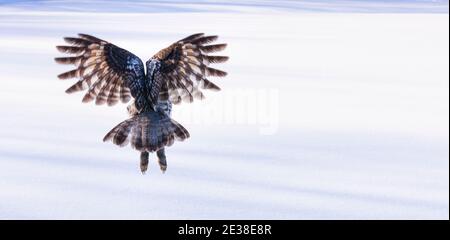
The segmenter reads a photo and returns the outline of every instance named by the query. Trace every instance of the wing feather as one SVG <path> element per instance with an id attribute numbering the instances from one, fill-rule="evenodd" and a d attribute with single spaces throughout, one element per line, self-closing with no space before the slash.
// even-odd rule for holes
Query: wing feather
<path id="1" fill-rule="evenodd" d="M 208 55 L 208 53 L 221 51 L 226 48 L 227 44 L 220 44 L 206 45 L 217 40 L 219 36 L 206 36 L 202 33 L 198 33 L 189 36 L 174 43 L 168 47 L 161 50 L 151 58 L 159 60 L 161 64 L 160 73 L 167 89 L 162 88 L 159 96 L 159 100 L 163 100 L 169 98 L 174 104 L 178 104 L 182 100 L 186 102 L 191 102 L 195 99 L 203 99 L 204 96 L 200 89 L 221 90 L 218 86 L 208 80 L 207 77 L 211 76 L 222 77 L 227 76 L 226 72 L 215 68 L 209 67 L 210 64 L 226 62 L 230 58 L 227 56 L 216 56 Z"/>
<path id="2" fill-rule="evenodd" d="M 113 105 L 120 100 L 124 103 L 128 102 L 132 97 L 136 97 L 143 89 L 145 72 L 142 61 L 136 56 L 128 51 L 99 38 L 85 34 L 78 34 L 78 37 L 67 37 L 63 39 L 72 46 L 56 46 L 60 52 L 68 54 L 75 54 L 76 56 L 59 57 L 55 58 L 56 62 L 62 64 L 71 64 L 76 66 L 76 68 L 58 75 L 58 79 L 65 79 L 78 78 L 78 81 L 66 90 L 67 94 L 80 91 L 87 90 L 82 102 L 89 102 L 94 100 L 98 106 L 107 102 L 109 106 Z"/>

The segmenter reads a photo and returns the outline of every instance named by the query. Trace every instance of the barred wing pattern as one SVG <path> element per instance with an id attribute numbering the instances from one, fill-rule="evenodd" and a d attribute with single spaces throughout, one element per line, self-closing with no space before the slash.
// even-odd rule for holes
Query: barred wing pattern
<path id="1" fill-rule="evenodd" d="M 60 52 L 71 54 L 75 54 L 77 56 L 55 58 L 55 61 L 62 64 L 74 64 L 77 68 L 57 76 L 61 79 L 79 78 L 76 83 L 66 90 L 67 94 L 79 91 L 87 90 L 82 102 L 90 102 L 94 100 L 97 105 L 101 105 L 106 103 L 110 106 L 116 104 L 119 100 L 124 103 L 128 102 L 132 96 L 138 98 L 144 95 L 145 73 L 142 61 L 135 55 L 104 40 L 85 34 L 78 34 L 78 38 L 67 37 L 63 39 L 72 46 L 56 46 Z"/>
<path id="2" fill-rule="evenodd" d="M 210 63 L 221 63 L 228 60 L 228 56 L 212 56 L 207 54 L 224 50 L 227 44 L 217 44 L 205 45 L 217 40 L 218 36 L 206 36 L 202 33 L 197 33 L 178 41 L 154 55 L 151 59 L 156 59 L 160 61 L 161 65 L 160 70 L 155 80 L 163 82 L 159 95 L 159 100 L 165 100 L 169 99 L 172 103 L 177 104 L 183 101 L 188 102 L 192 102 L 194 98 L 203 100 L 204 96 L 200 89 L 221 90 L 218 86 L 208 80 L 206 77 L 213 76 L 224 77 L 227 73 L 223 71 L 209 67 Z"/>

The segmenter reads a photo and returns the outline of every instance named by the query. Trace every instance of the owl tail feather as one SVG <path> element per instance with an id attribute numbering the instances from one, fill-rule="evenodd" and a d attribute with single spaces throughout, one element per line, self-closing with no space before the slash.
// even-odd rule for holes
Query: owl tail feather
<path id="1" fill-rule="evenodd" d="M 166 146 L 171 146 L 175 140 L 182 141 L 190 136 L 188 131 L 183 126 L 172 119 L 162 112 L 148 111 L 149 112 L 144 112 L 137 115 L 120 123 L 107 133 L 103 140 L 105 142 L 111 140 L 113 143 L 122 147 L 126 145 L 130 142 L 132 147 L 141 152 L 154 152 Z"/>

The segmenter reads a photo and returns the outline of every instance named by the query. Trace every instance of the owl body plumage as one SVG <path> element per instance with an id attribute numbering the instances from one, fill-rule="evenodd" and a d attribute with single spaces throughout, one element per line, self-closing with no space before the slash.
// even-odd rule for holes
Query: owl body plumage
<path id="1" fill-rule="evenodd" d="M 221 90 L 216 85 L 208 80 L 206 76 L 226 76 L 225 72 L 209 67 L 209 63 L 218 63 L 227 61 L 229 57 L 221 56 L 211 56 L 206 53 L 223 50 L 227 44 L 204 45 L 217 39 L 217 36 L 205 36 L 201 34 L 194 34 L 175 43 L 160 51 L 146 62 L 146 71 L 141 60 L 133 54 L 104 40 L 85 34 L 79 34 L 79 38 L 63 38 L 72 46 L 57 46 L 57 50 L 77 56 L 55 58 L 56 62 L 63 64 L 74 64 L 77 68 L 59 75 L 60 79 L 78 78 L 78 81 L 65 91 L 70 93 L 87 90 L 82 101 L 86 103 L 93 101 L 98 105 L 106 104 L 110 107 L 118 102 L 127 103 L 133 98 L 133 102 L 127 107 L 130 118 L 120 123 L 107 133 L 103 140 L 110 141 L 119 146 L 124 146 L 130 143 L 133 148 L 141 152 L 140 165 L 143 174 L 147 169 L 149 152 L 157 152 L 158 160 L 161 170 L 165 171 L 167 167 L 165 152 L 164 148 L 173 144 L 175 140 L 182 141 L 190 137 L 189 133 L 181 124 L 170 118 L 172 105 L 204 98 L 202 89 Z"/>

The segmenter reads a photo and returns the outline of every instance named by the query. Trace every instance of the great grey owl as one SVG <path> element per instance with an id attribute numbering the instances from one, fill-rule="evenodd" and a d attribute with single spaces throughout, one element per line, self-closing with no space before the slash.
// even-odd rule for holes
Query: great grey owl
<path id="1" fill-rule="evenodd" d="M 228 60 L 228 56 L 212 56 L 207 54 L 224 50 L 227 44 L 209 44 L 219 38 L 215 36 L 206 36 L 202 33 L 197 33 L 180 40 L 161 50 L 146 62 L 146 72 L 142 61 L 136 56 L 130 52 L 106 41 L 86 34 L 78 34 L 78 37 L 67 37 L 63 39 L 71 46 L 57 46 L 58 51 L 71 54 L 75 56 L 54 58 L 57 63 L 66 64 L 74 64 L 76 69 L 57 75 L 59 79 L 77 78 L 79 80 L 65 91 L 70 93 L 87 90 L 82 101 L 86 103 L 93 101 L 98 105 L 106 104 L 110 107 L 118 102 L 126 103 L 135 98 L 127 108 L 130 118 L 120 123 L 107 133 L 102 141 L 112 141 L 115 145 L 124 146 L 130 142 L 132 147 L 141 152 L 140 159 L 140 167 L 143 174 L 147 170 L 149 153 L 156 151 L 160 169 L 164 172 L 167 167 L 164 147 L 173 145 L 174 140 L 182 141 L 190 136 L 188 131 L 181 125 L 170 118 L 172 105 L 204 98 L 201 89 L 218 90 L 221 89 L 205 77 L 212 76 L 226 77 L 226 72 L 209 67 L 209 63 L 220 63 Z"/>

